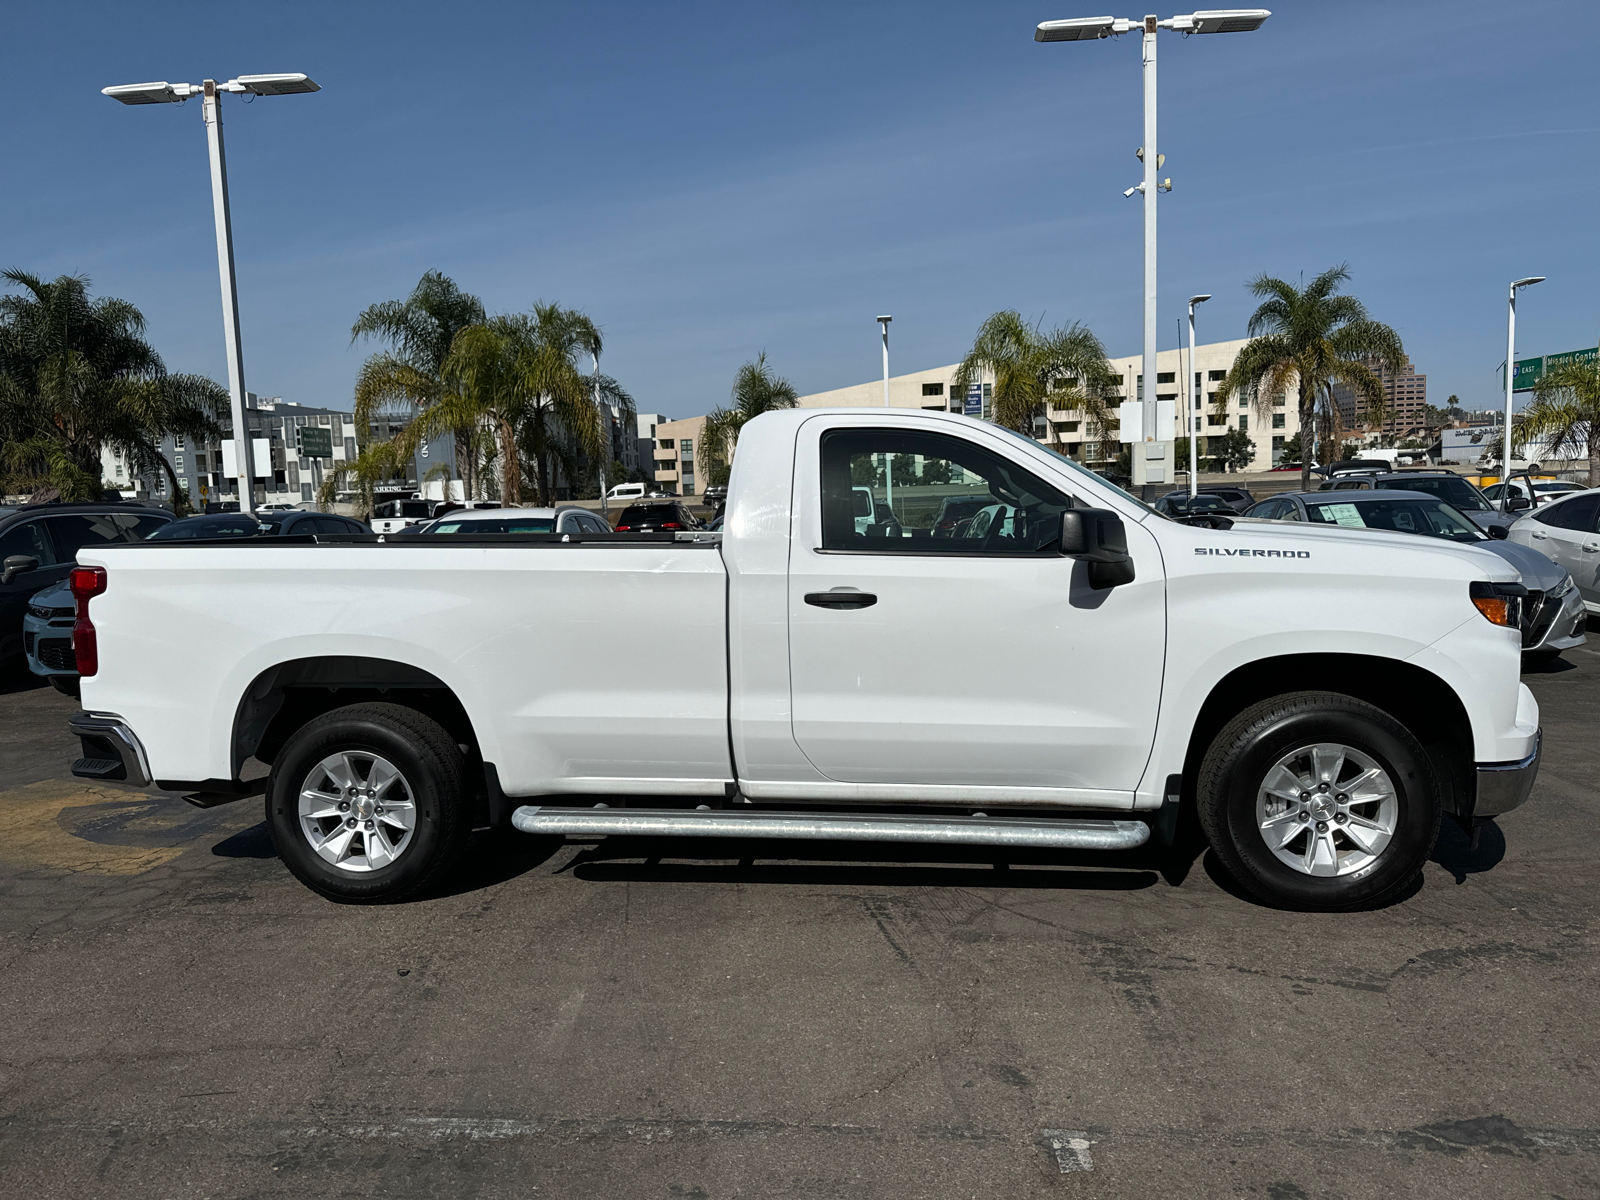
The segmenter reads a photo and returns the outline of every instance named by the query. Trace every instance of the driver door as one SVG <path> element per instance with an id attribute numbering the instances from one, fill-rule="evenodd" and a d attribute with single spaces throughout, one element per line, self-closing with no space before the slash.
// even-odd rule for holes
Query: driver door
<path id="1" fill-rule="evenodd" d="M 925 423 L 866 425 L 859 420 L 817 419 L 802 427 L 796 458 L 795 534 L 790 547 L 789 612 L 792 728 L 796 743 L 820 774 L 841 784 L 1037 789 L 1040 802 L 1130 803 L 1152 747 L 1164 652 L 1164 575 L 1154 539 L 1134 520 L 1124 522 L 1138 577 L 1131 584 L 1097 592 L 1088 587 L 1086 566 L 1059 554 L 1060 513 L 1075 503 L 1062 478 L 1047 479 L 1009 455 L 1003 435 L 929 432 Z M 964 530 L 934 534 L 949 500 L 985 503 Z M 870 489 L 878 521 L 862 532 L 856 525 L 856 489 Z"/>

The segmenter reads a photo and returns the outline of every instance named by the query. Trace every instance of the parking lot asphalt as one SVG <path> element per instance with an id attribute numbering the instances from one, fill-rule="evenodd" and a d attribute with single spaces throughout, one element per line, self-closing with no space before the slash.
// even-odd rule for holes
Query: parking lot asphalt
<path id="1" fill-rule="evenodd" d="M 997 856 L 833 845 L 478 839 L 471 868 L 430 898 L 388 908 L 332 905 L 303 888 L 275 860 L 256 799 L 202 812 L 179 801 L 71 780 L 70 699 L 11 675 L 0 686 L 0 1194 L 25 1197 L 380 1196 L 415 1197 L 1259 1197 L 1263 1199 L 1600 1196 L 1600 1081 L 1596 1074 L 1596 897 L 1600 876 L 1600 635 L 1526 679 L 1542 704 L 1546 755 L 1533 799 L 1484 833 L 1475 852 L 1450 822 L 1416 893 L 1381 911 L 1322 916 L 1275 912 L 1239 896 L 1206 854 Z"/>

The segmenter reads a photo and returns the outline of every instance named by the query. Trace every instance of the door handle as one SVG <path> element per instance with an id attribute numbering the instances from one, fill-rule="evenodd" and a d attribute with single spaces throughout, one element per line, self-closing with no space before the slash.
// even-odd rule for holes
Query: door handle
<path id="1" fill-rule="evenodd" d="M 807 604 L 819 607 L 843 610 L 863 608 L 877 604 L 877 595 L 859 592 L 830 591 L 809 593 L 804 598 Z"/>
<path id="2" fill-rule="evenodd" d="M 1547 539 L 1549 535 L 1537 530 L 1532 531 L 1532 537 L 1539 540 L 1543 540 Z"/>
<path id="3" fill-rule="evenodd" d="M 1585 543 L 1582 549 L 1586 552 L 1600 552 L 1600 543 Z"/>

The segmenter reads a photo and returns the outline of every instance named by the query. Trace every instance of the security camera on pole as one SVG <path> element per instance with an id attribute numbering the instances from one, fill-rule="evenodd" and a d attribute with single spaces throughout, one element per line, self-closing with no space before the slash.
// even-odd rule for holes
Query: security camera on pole
<path id="1" fill-rule="evenodd" d="M 127 105 L 182 103 L 195 94 L 202 96 L 202 115 L 207 131 L 234 436 L 234 459 L 241 513 L 254 514 L 251 439 L 245 409 L 245 389 L 231 231 L 231 220 L 220 107 L 222 93 L 266 96 L 307 93 L 320 90 L 320 86 L 303 74 L 244 75 L 220 84 L 208 78 L 200 85 L 160 82 L 112 86 L 102 89 L 102 93 Z"/>
<path id="2" fill-rule="evenodd" d="M 1121 409 L 1121 441 L 1136 444 L 1132 457 L 1132 477 L 1135 484 L 1168 484 L 1174 480 L 1175 401 L 1158 406 L 1156 398 L 1157 282 L 1156 191 L 1171 191 L 1171 179 L 1158 181 L 1157 173 L 1165 160 L 1157 151 L 1156 35 L 1160 29 L 1192 35 L 1256 31 L 1271 14 L 1267 9 L 1201 11 L 1162 20 L 1151 14 L 1140 20 L 1105 17 L 1077 18 L 1039 23 L 1033 37 L 1040 42 L 1098 40 L 1137 30 L 1142 31 L 1144 143 L 1137 153 L 1143 164 L 1143 181 L 1123 193 L 1130 197 L 1136 193 L 1144 196 L 1143 349 L 1143 392 L 1137 403 L 1130 396 Z"/>

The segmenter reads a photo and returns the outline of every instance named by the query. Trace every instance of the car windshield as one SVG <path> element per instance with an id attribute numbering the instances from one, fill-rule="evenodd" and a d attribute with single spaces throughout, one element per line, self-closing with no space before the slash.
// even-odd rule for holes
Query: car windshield
<path id="1" fill-rule="evenodd" d="M 263 522 L 248 517 L 215 518 L 201 517 L 173 521 L 151 534 L 148 540 L 175 540 L 257 536 L 263 532 Z"/>
<path id="2" fill-rule="evenodd" d="M 1137 498 L 1100 475 L 1087 469 L 1069 457 L 1050 447 L 1014 430 L 997 425 L 994 428 L 1056 458 L 1074 473 L 1088 478 L 1098 485 L 1112 490 L 1144 511 L 1153 513 L 1157 510 L 1144 501 Z"/>
<path id="3" fill-rule="evenodd" d="M 1172 513 L 1181 514 L 1212 512 L 1232 512 L 1231 508 L 1223 498 L 1212 495 L 1200 495 L 1193 497 L 1181 494 L 1167 497 L 1165 502 Z"/>
<path id="4" fill-rule="evenodd" d="M 1484 536 L 1473 523 L 1445 502 L 1431 499 L 1352 499 L 1340 501 L 1324 500 L 1306 501 L 1307 521 L 1349 527 L 1379 529 L 1433 537 L 1464 543 L 1483 541 Z"/>
<path id="5" fill-rule="evenodd" d="M 1480 492 L 1466 480 L 1453 476 L 1412 478 L 1404 477 L 1390 481 L 1385 485 L 1393 489 L 1422 492 L 1434 496 L 1463 511 L 1489 511 L 1492 507 Z"/>

